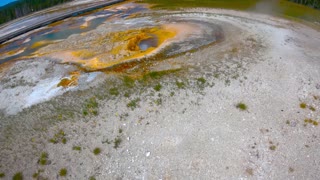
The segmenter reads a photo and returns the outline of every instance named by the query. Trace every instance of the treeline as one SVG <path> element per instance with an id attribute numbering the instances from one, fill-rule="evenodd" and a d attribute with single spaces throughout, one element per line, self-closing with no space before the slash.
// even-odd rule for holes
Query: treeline
<path id="1" fill-rule="evenodd" d="M 2 7 L 0 7 L 0 24 L 2 24 L 12 20 L 29 14 L 52 6 L 66 2 L 71 1 L 72 0 L 18 0 Z"/>
<path id="2" fill-rule="evenodd" d="M 290 1 L 301 4 L 317 9 L 320 9 L 320 0 L 290 0 Z"/>

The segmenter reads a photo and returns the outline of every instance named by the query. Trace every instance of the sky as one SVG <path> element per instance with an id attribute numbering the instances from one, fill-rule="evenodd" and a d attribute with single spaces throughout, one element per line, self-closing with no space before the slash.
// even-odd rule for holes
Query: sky
<path id="1" fill-rule="evenodd" d="M 16 0 L 0 0 L 0 6 L 3 6 L 7 4 L 15 1 Z"/>

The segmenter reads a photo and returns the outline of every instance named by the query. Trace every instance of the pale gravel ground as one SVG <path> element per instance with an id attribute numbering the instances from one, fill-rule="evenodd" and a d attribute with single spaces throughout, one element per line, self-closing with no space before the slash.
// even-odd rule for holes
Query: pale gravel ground
<path id="1" fill-rule="evenodd" d="M 207 18 L 202 20 L 219 20 L 225 31 L 226 40 L 219 44 L 167 60 L 188 68 L 187 73 L 165 77 L 159 81 L 163 86 L 161 93 L 162 104 L 157 106 L 154 102 L 160 94 L 151 88 L 137 87 L 130 98 L 119 96 L 99 100 L 99 115 L 82 117 L 83 102 L 93 95 L 98 95 L 114 84 L 104 84 L 98 81 L 115 78 L 100 76 L 96 80 L 97 85 L 89 90 L 69 92 L 48 102 L 30 108 L 15 116 L 8 116 L 3 113 L 0 129 L 1 137 L 0 141 L 1 145 L 0 172 L 5 172 L 8 180 L 16 171 L 22 171 L 28 180 L 37 169 L 45 169 L 41 176 L 51 179 L 88 179 L 90 175 L 100 179 L 317 179 L 320 174 L 320 153 L 319 126 L 308 125 L 304 127 L 304 118 L 311 118 L 320 122 L 320 101 L 313 96 L 320 96 L 318 87 L 320 83 L 320 54 L 316 49 L 320 42 L 320 33 L 302 25 L 265 16 L 221 10 L 194 9 L 195 14 L 189 16 L 203 16 L 199 12 L 226 14 Z M 67 144 L 54 144 L 46 142 L 61 128 L 66 132 Z M 68 120 L 53 122 L 57 113 L 61 112 L 65 113 L 68 108 L 77 112 L 72 118 L 65 116 Z M 51 164 L 44 166 L 37 165 L 37 161 L 42 151 L 48 152 Z M 139 107 L 133 110 L 125 106 L 135 97 L 140 97 Z M 123 140 L 118 149 L 113 148 L 113 144 L 101 143 L 116 138 L 118 136 Z M 196 77 L 205 77 L 208 85 L 202 90 L 197 86 Z M 176 78 L 191 84 L 184 89 L 178 89 L 175 84 Z M 56 176 L 62 167 L 68 168 L 68 177 L 62 178 Z M 235 106 L 240 101 L 248 105 L 248 110 L 240 111 Z M 317 110 L 302 109 L 298 106 L 303 101 Z M 93 155 L 92 150 L 99 146 L 103 152 L 97 156 Z M 71 150 L 74 145 L 84 148 L 81 152 Z M 165 62 L 154 65 L 153 70 L 161 69 Z M 240 51 L 236 53 L 230 52 L 234 46 Z M 276 146 L 275 151 L 268 149 L 272 145 Z M 174 96 L 169 96 L 172 91 L 176 92 Z M 56 110 L 57 106 L 64 110 Z M 124 131 L 119 133 L 119 127 Z M 218 73 L 219 77 L 213 77 Z"/>

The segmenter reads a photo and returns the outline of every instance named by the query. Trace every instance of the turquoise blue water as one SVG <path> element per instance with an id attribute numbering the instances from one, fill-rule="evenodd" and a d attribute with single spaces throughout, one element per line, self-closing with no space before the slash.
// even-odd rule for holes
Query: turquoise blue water
<path id="1" fill-rule="evenodd" d="M 15 0 L 1 0 L 0 3 L 0 7 L 12 2 L 17 1 Z"/>

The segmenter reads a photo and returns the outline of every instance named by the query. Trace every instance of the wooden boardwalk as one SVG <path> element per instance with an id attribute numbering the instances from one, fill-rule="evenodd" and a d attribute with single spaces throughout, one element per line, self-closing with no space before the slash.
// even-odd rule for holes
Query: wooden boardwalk
<path id="1" fill-rule="evenodd" d="M 7 41 L 18 36 L 28 32 L 35 29 L 42 27 L 57 21 L 62 20 L 66 18 L 74 16 L 90 11 L 115 4 L 126 1 L 124 0 L 113 0 L 103 3 L 97 5 L 97 4 L 83 8 L 79 9 L 69 12 L 60 14 L 44 20 L 34 23 L 27 27 L 22 28 L 10 33 L 0 37 L 0 44 L 2 44 Z"/>

